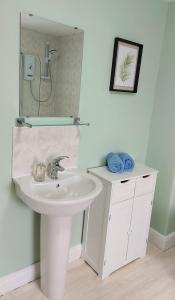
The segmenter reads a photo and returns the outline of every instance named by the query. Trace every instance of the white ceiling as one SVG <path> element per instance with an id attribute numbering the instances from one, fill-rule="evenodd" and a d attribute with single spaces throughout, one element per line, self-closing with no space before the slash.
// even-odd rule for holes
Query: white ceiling
<path id="1" fill-rule="evenodd" d="M 73 27 L 56 22 L 51 21 L 37 16 L 32 15 L 31 17 L 29 13 L 21 13 L 21 25 L 22 27 L 37 31 L 43 33 L 56 36 L 60 36 L 71 35 L 77 33 L 83 32 L 83 30 L 79 29 L 75 29 L 75 27 Z"/>

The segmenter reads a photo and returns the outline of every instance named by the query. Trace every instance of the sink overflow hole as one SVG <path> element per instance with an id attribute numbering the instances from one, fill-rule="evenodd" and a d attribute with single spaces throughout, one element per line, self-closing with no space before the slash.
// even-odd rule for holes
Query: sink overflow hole
<path id="1" fill-rule="evenodd" d="M 56 188 L 60 187 L 59 183 L 58 185 L 57 183 Z"/>

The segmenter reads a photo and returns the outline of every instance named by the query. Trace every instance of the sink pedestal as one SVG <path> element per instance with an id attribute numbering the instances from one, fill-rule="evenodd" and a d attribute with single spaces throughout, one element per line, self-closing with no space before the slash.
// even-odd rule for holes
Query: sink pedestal
<path id="1" fill-rule="evenodd" d="M 102 189 L 102 184 L 98 178 L 92 175 L 77 169 L 71 169 L 71 171 L 66 171 L 63 175 L 61 179 L 55 180 L 51 180 L 47 177 L 45 182 L 39 183 L 35 183 L 31 175 L 14 178 L 16 192 L 20 199 L 32 209 L 41 215 L 41 288 L 48 300 L 63 300 L 66 275 L 69 252 L 69 247 L 71 230 L 72 216 L 86 209 L 100 192 Z"/>
<path id="2" fill-rule="evenodd" d="M 72 217 L 61 217 L 42 215 L 41 218 L 41 288 L 46 297 L 50 300 L 62 300 L 64 296 L 64 290 L 66 275 L 69 253 L 69 249 L 71 229 Z"/>

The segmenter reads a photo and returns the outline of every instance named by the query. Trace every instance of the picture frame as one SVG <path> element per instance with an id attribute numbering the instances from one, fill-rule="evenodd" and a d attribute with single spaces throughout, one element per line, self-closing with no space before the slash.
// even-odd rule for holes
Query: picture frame
<path id="1" fill-rule="evenodd" d="M 132 93 L 137 93 L 138 85 L 140 70 L 142 55 L 143 49 L 143 45 L 138 43 L 133 42 L 131 41 L 116 37 L 114 40 L 114 44 L 112 64 L 111 72 L 110 85 L 109 89 L 110 91 L 114 91 Z"/>

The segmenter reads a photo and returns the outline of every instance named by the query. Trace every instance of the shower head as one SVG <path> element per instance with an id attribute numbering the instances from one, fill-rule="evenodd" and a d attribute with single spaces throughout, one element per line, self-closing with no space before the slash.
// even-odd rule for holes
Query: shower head
<path id="1" fill-rule="evenodd" d="M 53 54 L 54 53 L 58 51 L 56 49 L 52 49 L 48 51 L 50 52 L 49 53 Z"/>
<path id="2" fill-rule="evenodd" d="M 51 49 L 50 51 L 49 49 L 48 61 L 49 63 L 52 59 L 52 56 L 54 56 L 54 54 L 58 51 L 55 49 Z"/>

